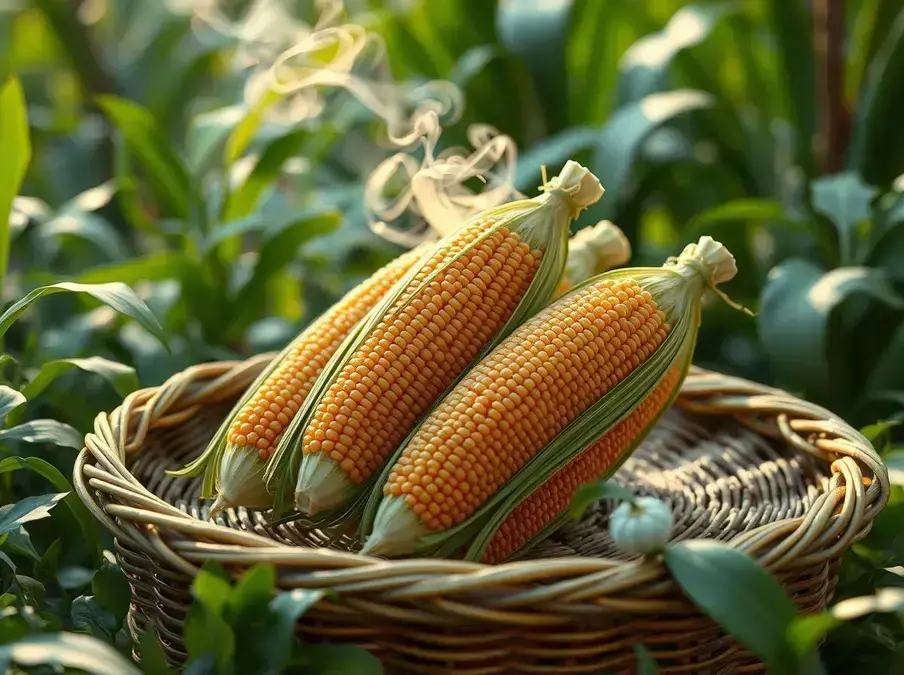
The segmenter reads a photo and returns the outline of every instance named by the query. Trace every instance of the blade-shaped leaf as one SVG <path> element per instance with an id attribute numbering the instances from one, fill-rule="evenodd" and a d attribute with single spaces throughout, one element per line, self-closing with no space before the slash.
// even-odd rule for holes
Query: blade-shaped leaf
<path id="1" fill-rule="evenodd" d="M 655 660 L 649 652 L 643 645 L 638 643 L 634 645 L 634 649 L 637 659 L 637 671 L 638 675 L 658 675 L 659 671 L 659 667 Z"/>
<path id="2" fill-rule="evenodd" d="M 762 343 L 779 378 L 811 394 L 821 393 L 829 389 L 830 375 L 830 346 L 829 323 L 833 311 L 847 298 L 856 294 L 864 295 L 894 308 L 904 309 L 904 303 L 880 270 L 863 267 L 837 268 L 827 273 L 807 261 L 793 259 L 771 270 L 762 297 L 757 321 Z"/>
<path id="3" fill-rule="evenodd" d="M 6 333 L 13 322 L 35 302 L 45 296 L 62 292 L 85 293 L 102 302 L 118 312 L 133 318 L 166 345 L 166 340 L 161 327 L 156 318 L 144 302 L 125 284 L 117 282 L 101 284 L 84 284 L 69 282 L 62 282 L 52 285 L 39 287 L 8 308 L 0 318 L 0 336 Z"/>
<path id="4" fill-rule="evenodd" d="M 653 94 L 617 110 L 603 128 L 599 138 L 593 164 L 594 170 L 606 191 L 602 199 L 588 211 L 593 219 L 612 217 L 635 159 L 644 142 L 652 132 L 663 124 L 683 113 L 693 110 L 710 107 L 715 100 L 705 92 L 690 90 L 675 90 L 669 92 Z"/>
<path id="5" fill-rule="evenodd" d="M 48 517 L 52 508 L 61 500 L 66 497 L 68 493 L 57 493 L 27 497 L 18 502 L 0 516 L 0 534 L 10 532 L 29 522 L 42 519 Z"/>
<path id="6" fill-rule="evenodd" d="M 186 265 L 192 264 L 185 254 L 174 251 L 152 253 L 146 256 L 133 258 L 125 262 L 120 262 L 102 265 L 87 270 L 76 278 L 79 283 L 90 284 L 97 284 L 118 282 L 129 284 L 134 284 L 143 281 L 159 281 L 179 278 Z"/>
<path id="7" fill-rule="evenodd" d="M 811 183 L 811 197 L 814 210 L 828 217 L 837 226 L 841 263 L 846 266 L 854 261 L 854 254 L 857 241 L 857 228 L 871 216 L 870 206 L 877 193 L 875 188 L 864 183 L 858 174 L 851 172 L 846 172 L 820 178 Z"/>
<path id="8" fill-rule="evenodd" d="M 35 548 L 27 531 L 23 526 L 6 533 L 2 547 L 17 554 L 26 556 L 36 561 L 40 560 L 40 555 Z M 14 506 L 11 504 L 0 506 L 0 517 L 6 512 Z"/>
<path id="9" fill-rule="evenodd" d="M 697 214 L 686 224 L 686 230 L 691 233 L 687 239 L 694 239 L 696 233 L 702 233 L 721 224 L 742 221 L 780 221 L 788 223 L 793 221 L 786 215 L 784 206 L 778 200 L 749 198 L 731 201 L 713 207 Z"/>
<path id="10" fill-rule="evenodd" d="M 0 85 L 0 164 L 0 289 L 2 289 L 8 264 L 10 235 L 10 214 L 13 200 L 16 196 L 25 174 L 31 152 L 26 104 L 22 87 L 18 79 L 10 78 Z"/>
<path id="11" fill-rule="evenodd" d="M 111 180 L 84 191 L 64 204 L 59 210 L 60 213 L 80 213 L 97 211 L 107 205 L 116 194 L 117 187 L 115 181 Z"/>
<path id="12" fill-rule="evenodd" d="M 662 30 L 638 40 L 623 55 L 619 64 L 620 76 L 619 96 L 620 104 L 626 104 L 667 88 L 667 73 L 674 57 L 682 51 L 704 41 L 717 24 L 719 19 L 734 7 L 717 4 L 683 6 Z"/>
<path id="13" fill-rule="evenodd" d="M 600 135 L 601 130 L 597 128 L 585 127 L 573 127 L 562 131 L 532 146 L 518 158 L 515 182 L 515 187 L 519 190 L 525 191 L 536 187 L 541 177 L 541 166 L 547 166 L 547 176 L 553 175 L 577 152 L 594 146 Z"/>
<path id="14" fill-rule="evenodd" d="M 904 487 L 904 450 L 894 450 L 884 456 L 883 460 L 888 470 L 890 482 L 894 485 Z"/>
<path id="15" fill-rule="evenodd" d="M 67 236 L 79 238 L 92 244 L 107 257 L 114 260 L 118 260 L 127 257 L 127 251 L 126 246 L 119 232 L 108 222 L 102 218 L 91 213 L 70 212 L 61 214 L 42 224 L 38 230 L 41 236 L 50 243 L 58 238 Z"/>
<path id="16" fill-rule="evenodd" d="M 13 410 L 26 403 L 27 399 L 23 394 L 5 385 L 0 385 L 0 423 L 2 423 L 3 419 Z"/>
<path id="17" fill-rule="evenodd" d="M 11 456 L 0 461 L 0 474 L 24 469 L 29 470 L 45 478 L 58 490 L 62 493 L 68 493 L 63 501 L 72 513 L 79 525 L 86 542 L 96 549 L 99 545 L 99 539 L 97 529 L 97 522 L 90 513 L 87 508 L 73 491 L 70 483 L 57 468 L 45 460 L 35 457 L 24 458 L 16 456 Z"/>
<path id="18" fill-rule="evenodd" d="M 141 671 L 111 646 L 100 640 L 85 634 L 65 632 L 29 635 L 12 643 L 0 646 L 0 670 L 8 672 L 12 663 L 25 667 L 44 665 L 62 666 L 78 669 L 94 675 L 141 675 Z"/>
<path id="19" fill-rule="evenodd" d="M 113 96 L 106 95 L 98 97 L 98 103 L 107 115 L 123 135 L 125 142 L 146 169 L 149 180 L 154 184 L 160 198 L 168 204 L 174 215 L 184 219 L 189 216 L 192 198 L 190 187 L 190 176 L 186 167 L 160 131 L 155 120 L 149 111 L 130 101 Z"/>
<path id="20" fill-rule="evenodd" d="M 62 447 L 69 447 L 80 451 L 84 446 L 84 437 L 80 432 L 69 425 L 52 419 L 37 419 L 0 431 L 0 440 L 11 441 L 23 441 L 27 443 L 50 443 Z"/>
<path id="21" fill-rule="evenodd" d="M 97 375 L 107 381 L 121 397 L 125 397 L 138 388 L 138 378 L 136 372 L 132 367 L 100 357 L 60 359 L 44 363 L 39 372 L 23 389 L 23 395 L 29 399 L 34 399 L 58 378 L 74 369 Z"/>
<path id="22" fill-rule="evenodd" d="M 786 638 L 786 630 L 797 614 L 796 607 L 775 578 L 748 555 L 727 545 L 712 541 L 693 540 L 671 544 L 664 553 L 664 560 L 671 573 L 686 595 L 704 612 L 765 662 L 770 672 L 779 675 L 791 675 L 797 672 L 797 657 Z"/>

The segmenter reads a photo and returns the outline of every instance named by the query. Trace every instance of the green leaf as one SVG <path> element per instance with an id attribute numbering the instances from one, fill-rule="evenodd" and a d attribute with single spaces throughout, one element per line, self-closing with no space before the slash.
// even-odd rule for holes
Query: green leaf
<path id="1" fill-rule="evenodd" d="M 711 4 L 685 6 L 678 10 L 664 28 L 635 42 L 622 56 L 620 63 L 619 101 L 622 106 L 668 87 L 667 75 L 673 60 L 679 53 L 706 40 L 721 17 L 734 7 Z"/>
<path id="2" fill-rule="evenodd" d="M 792 259 L 771 270 L 761 300 L 757 321 L 762 344 L 779 379 L 811 394 L 829 391 L 833 374 L 830 358 L 834 354 L 833 337 L 830 331 L 830 320 L 835 309 L 848 298 L 855 295 L 866 296 L 895 309 L 904 309 L 904 303 L 880 270 L 863 267 L 838 268 L 827 272 L 804 260 Z"/>
<path id="3" fill-rule="evenodd" d="M 24 469 L 34 472 L 47 480 L 58 490 L 63 493 L 68 493 L 63 500 L 78 523 L 85 541 L 96 549 L 99 545 L 99 537 L 95 520 L 86 507 L 74 492 L 70 483 L 57 468 L 45 460 L 35 457 L 24 458 L 16 456 L 4 458 L 0 463 L 0 474 L 11 472 Z"/>
<path id="4" fill-rule="evenodd" d="M 634 500 L 634 494 L 626 488 L 616 483 L 607 481 L 599 481 L 583 485 L 576 491 L 572 498 L 568 515 L 575 520 L 579 520 L 589 506 L 598 501 L 610 499 L 630 501 Z"/>
<path id="5" fill-rule="evenodd" d="M 85 284 L 99 284 L 117 282 L 132 284 L 144 281 L 159 281 L 179 278 L 187 264 L 191 264 L 186 254 L 174 251 L 153 253 L 146 256 L 133 258 L 125 262 L 111 263 L 90 268 L 77 277 L 77 282 Z"/>
<path id="6" fill-rule="evenodd" d="M 74 214 L 97 211 L 110 203 L 116 193 L 117 186 L 115 181 L 110 180 L 80 193 L 60 207 L 59 213 L 64 214 Z"/>
<path id="7" fill-rule="evenodd" d="M 715 100 L 705 92 L 690 90 L 675 90 L 669 92 L 653 94 L 619 109 L 614 113 L 604 127 L 599 138 L 593 164 L 594 170 L 606 191 L 603 197 L 597 205 L 588 210 L 594 219 L 611 218 L 617 207 L 634 161 L 644 142 L 651 133 L 668 121 L 685 112 L 710 107 Z"/>
<path id="8" fill-rule="evenodd" d="M 686 237 L 692 240 L 697 233 L 704 233 L 712 228 L 725 223 L 752 221 L 777 221 L 785 223 L 794 222 L 786 215 L 784 206 L 778 200 L 761 198 L 746 198 L 723 203 L 698 213 L 688 222 L 685 228 L 690 234 Z"/>
<path id="9" fill-rule="evenodd" d="M 270 609 L 273 616 L 273 621 L 268 638 L 268 650 L 271 654 L 271 664 L 277 668 L 277 672 L 282 672 L 288 662 L 291 655 L 294 638 L 296 621 L 326 595 L 325 591 L 305 589 L 292 589 L 294 590 L 281 592 L 270 601 Z"/>
<path id="10" fill-rule="evenodd" d="M 92 590 L 99 604 L 110 612 L 116 620 L 117 624 L 121 624 L 125 619 L 131 603 L 131 589 L 127 578 L 120 566 L 105 561 L 92 578 Z"/>
<path id="11" fill-rule="evenodd" d="M 8 265 L 10 236 L 10 216 L 12 203 L 18 192 L 25 175 L 31 153 L 26 102 L 21 84 L 17 78 L 8 78 L 0 87 L 0 166 L 0 291 L 2 291 Z"/>
<path id="12" fill-rule="evenodd" d="M 109 611 L 100 604 L 95 596 L 89 595 L 87 596 L 80 596 L 72 602 L 71 615 L 73 626 L 80 631 L 85 631 L 96 637 L 109 640 L 112 635 L 114 635 L 120 624 Z"/>
<path id="13" fill-rule="evenodd" d="M 354 645 L 340 644 L 307 644 L 302 648 L 300 658 L 294 662 L 292 672 L 307 675 L 346 675 L 350 673 L 357 675 L 381 675 L 384 671 L 381 663 L 375 656 L 365 649 Z"/>
<path id="14" fill-rule="evenodd" d="M 878 192 L 875 188 L 864 183 L 858 174 L 850 171 L 829 176 L 821 177 L 811 183 L 811 197 L 814 210 L 828 217 L 836 225 L 840 247 L 840 258 L 843 265 L 851 264 L 854 260 L 854 254 L 857 241 L 857 229 L 871 217 L 870 205 Z"/>
<path id="15" fill-rule="evenodd" d="M 34 399 L 59 377 L 74 369 L 98 375 L 110 384 L 119 396 L 124 397 L 136 390 L 139 384 L 136 372 L 132 367 L 100 357 L 90 357 L 81 359 L 75 358 L 50 361 L 44 363 L 39 372 L 23 389 L 23 395 L 29 399 Z"/>
<path id="16" fill-rule="evenodd" d="M 822 638 L 831 630 L 841 623 L 829 611 L 796 617 L 788 627 L 788 639 L 797 654 L 801 657 L 815 650 Z"/>
<path id="17" fill-rule="evenodd" d="M 274 185 L 279 176 L 286 161 L 298 155 L 305 140 L 311 137 L 307 130 L 298 130 L 287 134 L 271 142 L 257 160 L 252 170 L 241 186 L 236 189 L 230 194 L 224 214 L 224 220 L 228 221 L 243 218 L 253 213 L 254 209 L 259 205 L 260 199 L 267 189 Z"/>
<path id="18" fill-rule="evenodd" d="M 214 164 L 215 160 L 222 157 L 223 150 L 235 126 L 246 115 L 244 106 L 235 105 L 220 108 L 199 114 L 192 121 L 186 151 L 188 163 L 192 171 L 199 176 L 209 170 Z"/>
<path id="19" fill-rule="evenodd" d="M 38 231 L 41 237 L 45 239 L 45 245 L 51 249 L 51 255 L 56 255 L 59 247 L 57 239 L 68 236 L 84 240 L 93 245 L 108 258 L 114 260 L 121 260 L 128 256 L 127 249 L 121 235 L 109 222 L 94 214 L 74 212 L 60 214 L 40 225 Z"/>
<path id="20" fill-rule="evenodd" d="M 166 660 L 165 655 L 153 629 L 150 629 L 141 634 L 139 641 L 142 668 L 144 675 L 176 675 L 175 671 L 171 668 Z"/>
<path id="21" fill-rule="evenodd" d="M 45 296 L 63 292 L 80 293 L 88 294 L 118 312 L 133 318 L 167 347 L 167 343 L 159 322 L 144 302 L 125 284 L 117 282 L 101 284 L 84 284 L 69 282 L 61 282 L 56 284 L 39 287 L 8 308 L 0 318 L 0 336 L 4 335 L 19 316 L 38 300 Z"/>
<path id="22" fill-rule="evenodd" d="M 786 0 L 770 0 L 767 4 L 769 15 L 769 23 L 775 30 L 781 64 L 777 72 L 784 81 L 785 94 L 790 103 L 789 109 L 794 122 L 797 145 L 797 162 L 807 174 L 812 174 L 815 170 L 811 145 L 816 130 L 815 69 L 813 53 L 812 20 L 809 12 L 802 2 L 790 2 Z"/>
<path id="23" fill-rule="evenodd" d="M 522 191 L 532 190 L 540 185 L 541 167 L 547 166 L 547 176 L 552 176 L 578 151 L 594 146 L 600 135 L 600 129 L 587 127 L 573 127 L 562 131 L 533 145 L 519 157 L 516 170 L 515 187 Z"/>
<path id="24" fill-rule="evenodd" d="M 0 440 L 7 441 L 20 441 L 35 444 L 49 443 L 62 447 L 68 447 L 80 451 L 84 446 L 84 436 L 70 425 L 51 419 L 35 419 L 4 430 L 0 430 Z"/>
<path id="25" fill-rule="evenodd" d="M 869 533 L 862 543 L 870 549 L 876 552 L 881 559 L 882 565 L 888 567 L 904 565 L 904 529 L 900 525 L 904 520 L 904 503 L 898 503 L 888 504 L 874 519 Z"/>
<path id="26" fill-rule="evenodd" d="M 94 675 L 143 675 L 134 665 L 111 646 L 91 636 L 67 632 L 29 635 L 10 644 L 0 645 L 0 671 L 8 672 L 12 663 L 25 667 L 32 667 L 42 665 L 52 665 L 78 669 Z"/>
<path id="27" fill-rule="evenodd" d="M 704 612 L 766 663 L 770 673 L 791 675 L 797 673 L 797 656 L 786 639 L 786 632 L 797 613 L 795 605 L 772 575 L 749 556 L 724 544 L 713 541 L 693 540 L 671 544 L 665 551 L 664 560 L 671 573 L 686 595 Z"/>
<path id="28" fill-rule="evenodd" d="M 894 450 L 884 455 L 883 460 L 888 470 L 890 482 L 894 485 L 904 487 L 904 450 Z"/>
<path id="29" fill-rule="evenodd" d="M 251 615 L 258 614 L 267 608 L 273 596 L 276 580 L 275 568 L 269 564 L 259 564 L 244 572 L 231 591 L 227 603 L 229 616 L 236 620 L 241 620 L 243 614 Z"/>
<path id="30" fill-rule="evenodd" d="M 228 139 L 225 150 L 226 165 L 231 165 L 242 156 L 252 141 L 263 121 L 264 115 L 270 107 L 278 102 L 283 98 L 283 94 L 268 89 L 248 110 L 246 115 L 235 125 Z"/>
<path id="31" fill-rule="evenodd" d="M 634 645 L 634 649 L 637 659 L 637 675 L 658 675 L 659 671 L 658 665 L 652 656 L 642 644 L 638 643 Z"/>
<path id="32" fill-rule="evenodd" d="M 857 105 L 853 124 L 849 162 L 850 167 L 858 169 L 868 182 L 879 185 L 889 182 L 900 172 L 904 153 L 904 131 L 900 123 L 900 111 L 904 103 L 898 83 L 904 80 L 904 12 L 899 12 L 890 27 L 881 47 L 869 67 Z"/>
<path id="33" fill-rule="evenodd" d="M 0 516 L 0 534 L 10 532 L 29 522 L 49 517 L 51 509 L 69 493 L 59 493 L 27 497 L 19 501 Z"/>
<path id="34" fill-rule="evenodd" d="M 548 130 L 558 130 L 566 125 L 565 106 L 553 104 L 565 101 L 567 96 L 566 49 L 568 42 L 572 5 L 572 0 L 560 0 L 556 2 L 538 2 L 534 0 L 510 0 L 499 4 L 497 11 L 497 29 L 500 42 L 509 52 L 522 58 L 530 70 L 536 84 L 540 100 L 546 102 Z"/>
<path id="35" fill-rule="evenodd" d="M 205 565 L 192 582 L 191 591 L 194 598 L 199 602 L 210 608 L 214 614 L 220 615 L 227 605 L 231 591 L 231 581 L 227 572 L 220 566 L 214 563 L 210 563 Z"/>
<path id="36" fill-rule="evenodd" d="M 110 95 L 98 96 L 98 104 L 123 135 L 125 142 L 146 169 L 149 181 L 153 184 L 159 198 L 168 205 L 174 215 L 186 220 L 190 214 L 192 199 L 191 185 L 189 172 L 177 154 L 171 147 L 150 112 L 133 102 Z"/>
<path id="37" fill-rule="evenodd" d="M 225 672 L 227 665 L 235 658 L 236 644 L 236 635 L 223 616 L 231 591 L 230 577 L 218 564 L 206 564 L 195 578 L 191 588 L 193 597 L 197 600 L 191 605 L 183 627 L 183 633 L 190 662 L 210 655 L 214 656 L 220 672 Z"/>
<path id="38" fill-rule="evenodd" d="M 23 526 L 15 530 L 9 531 L 5 536 L 5 540 L 2 545 L 5 549 L 30 558 L 35 561 L 39 561 L 41 556 L 35 548 L 27 531 Z M 13 505 L 9 504 L 0 507 L 0 515 L 11 509 Z"/>
<path id="39" fill-rule="evenodd" d="M 901 423 L 893 420 L 884 420 L 865 426 L 859 430 L 881 455 L 891 441 L 891 431 Z"/>
<path id="40" fill-rule="evenodd" d="M 26 396 L 6 385 L 0 385 L 0 422 L 12 411 L 27 402 Z"/>

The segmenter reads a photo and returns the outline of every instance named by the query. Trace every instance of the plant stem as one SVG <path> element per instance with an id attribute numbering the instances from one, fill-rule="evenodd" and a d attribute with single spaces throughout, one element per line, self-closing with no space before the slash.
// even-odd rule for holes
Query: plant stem
<path id="1" fill-rule="evenodd" d="M 822 174 L 830 174 L 840 171 L 843 167 L 848 137 L 848 117 L 844 99 L 844 73 L 843 50 L 844 28 L 844 0 L 814 0 L 812 4 L 814 27 L 813 34 L 816 69 L 816 94 L 818 105 L 818 129 L 815 152 Z"/>

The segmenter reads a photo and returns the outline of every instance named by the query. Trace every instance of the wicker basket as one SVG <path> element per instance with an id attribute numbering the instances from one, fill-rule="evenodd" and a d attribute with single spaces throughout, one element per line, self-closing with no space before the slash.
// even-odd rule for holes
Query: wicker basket
<path id="1" fill-rule="evenodd" d="M 268 353 L 243 362 L 210 363 L 189 368 L 161 386 L 132 393 L 113 413 L 99 415 L 75 467 L 75 486 L 82 500 L 115 537 L 117 555 L 132 584 L 133 601 L 128 620 L 133 639 L 149 628 L 154 629 L 172 665 L 179 667 L 186 659 L 180 630 L 189 605 L 191 577 L 205 560 L 216 560 L 236 571 L 264 560 L 276 564 L 282 588 L 329 588 L 335 592 L 318 603 L 298 624 L 303 640 L 356 643 L 380 657 L 388 672 L 456 673 L 551 672 L 562 673 L 635 672 L 634 644 L 642 641 L 666 673 L 760 673 L 764 666 L 686 600 L 659 560 L 629 560 L 616 554 L 607 533 L 608 501 L 594 505 L 580 522 L 567 526 L 531 552 L 527 559 L 496 566 L 445 560 L 388 561 L 361 556 L 291 524 L 269 527 L 261 514 L 239 508 L 207 521 L 208 502 L 198 502 L 200 479 L 171 479 L 163 471 L 182 465 L 202 450 L 233 402 L 274 355 Z M 825 608 L 832 594 L 841 555 L 866 532 L 889 494 L 887 471 L 868 441 L 832 413 L 777 390 L 695 368 L 686 380 L 677 403 L 615 477 L 638 493 L 656 494 L 670 503 L 676 515 L 676 538 L 717 538 L 749 553 L 774 572 L 804 612 Z"/>

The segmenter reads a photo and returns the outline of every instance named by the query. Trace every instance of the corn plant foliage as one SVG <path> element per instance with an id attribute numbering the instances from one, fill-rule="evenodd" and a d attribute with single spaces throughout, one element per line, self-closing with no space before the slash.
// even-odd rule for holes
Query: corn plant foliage
<path id="1" fill-rule="evenodd" d="M 898 0 L 638 2 L 634 0 L 463 0 L 459 2 L 347 0 L 349 12 L 385 38 L 388 72 L 410 86 L 447 78 L 465 95 L 461 119 L 444 127 L 438 150 L 468 144 L 468 124 L 489 124 L 512 137 L 520 149 L 514 187 L 535 195 L 544 165 L 551 176 L 570 158 L 586 163 L 602 180 L 607 194 L 574 227 L 610 218 L 629 234 L 636 264 L 658 264 L 704 233 L 716 237 L 736 255 L 740 273 L 724 290 L 758 314 L 754 321 L 718 302 L 708 305 L 695 356 L 697 364 L 773 384 L 830 408 L 866 433 L 885 457 L 896 491 L 868 535 L 845 554 L 833 608 L 802 618 L 756 565 L 715 545 L 693 543 L 667 551 L 666 562 L 690 599 L 778 669 L 794 663 L 802 673 L 900 672 L 904 664 L 900 595 L 904 557 L 904 440 L 904 140 L 900 118 L 904 100 L 904 13 Z M 277 95 L 246 99 L 249 74 L 233 59 L 242 39 L 195 19 L 181 2 L 17 0 L 0 4 L 0 493 L 0 666 L 29 670 L 41 663 L 95 672 L 170 674 L 153 634 L 141 636 L 142 665 L 133 664 L 124 622 L 130 589 L 112 557 L 113 541 L 79 501 L 69 478 L 79 448 L 97 413 L 193 364 L 278 349 L 343 293 L 401 250 L 368 229 L 363 202 L 365 178 L 388 153 L 384 125 L 348 94 L 328 93 L 323 114 L 299 123 L 273 113 L 285 102 Z M 192 673 L 380 672 L 379 664 L 360 650 L 297 643 L 290 627 L 323 597 L 306 591 L 277 594 L 274 568 L 261 567 L 235 579 L 210 566 L 198 577 L 186 630 Z M 822 56 L 814 47 L 814 6 L 843 6 L 842 100 L 826 104 L 820 91 Z M 838 159 L 830 167 L 819 153 L 828 110 L 837 122 L 829 135 Z M 653 645 L 636 645 L 638 669 L 657 673 Z M 310 23 L 316 20 L 315 3 L 287 3 L 285 11 Z M 223 16 L 237 18 L 253 3 L 220 2 Z M 592 485 L 579 503 L 619 496 Z"/>

